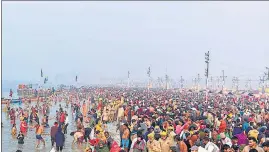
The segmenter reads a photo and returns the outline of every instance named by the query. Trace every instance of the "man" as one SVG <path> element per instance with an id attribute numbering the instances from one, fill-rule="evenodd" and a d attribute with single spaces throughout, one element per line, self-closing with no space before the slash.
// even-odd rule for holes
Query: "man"
<path id="1" fill-rule="evenodd" d="M 161 137 L 159 140 L 161 147 L 161 152 L 169 152 L 170 150 L 170 146 L 172 146 L 172 142 L 167 138 L 167 133 L 166 132 L 162 132 L 160 133 Z"/>
<path id="2" fill-rule="evenodd" d="M 223 133 L 220 134 L 222 145 L 228 144 L 226 145 L 229 145 L 231 147 L 232 146 L 232 142 L 230 138 L 226 137 L 227 136 Z"/>
<path id="3" fill-rule="evenodd" d="M 240 150 L 240 148 L 238 144 L 238 138 L 235 136 L 233 136 L 231 140 L 232 140 L 232 148 L 233 148 L 235 152 L 239 152 Z"/>
<path id="4" fill-rule="evenodd" d="M 51 140 L 52 148 L 54 146 L 55 138 L 56 132 L 57 134 L 58 126 L 58 122 L 54 122 L 54 126 L 51 127 L 50 136 L 51 134 Z"/>
<path id="5" fill-rule="evenodd" d="M 111 149 L 112 144 L 114 140 L 113 139 L 107 131 L 104 133 L 107 141 L 108 148 Z"/>
<path id="6" fill-rule="evenodd" d="M 148 152 L 160 152 L 161 151 L 161 147 L 159 142 L 154 139 L 154 133 L 151 133 L 147 135 L 148 137 L 147 146 Z"/>
<path id="7" fill-rule="evenodd" d="M 219 148 L 217 147 L 218 146 L 211 142 L 210 141 L 209 137 L 204 137 L 203 142 L 205 146 L 205 149 L 209 152 L 218 152 L 219 150 Z"/>
<path id="8" fill-rule="evenodd" d="M 267 141 L 263 143 L 262 146 L 264 150 L 264 152 L 269 152 L 269 141 Z"/>
<path id="9" fill-rule="evenodd" d="M 44 146 L 45 146 L 45 142 L 41 135 L 43 134 L 44 128 L 42 123 L 41 125 L 37 124 L 36 127 L 36 135 L 37 143 L 36 147 L 37 149 L 40 143 L 40 141 L 43 142 Z"/>
<path id="10" fill-rule="evenodd" d="M 222 147 L 221 151 L 226 152 L 233 152 L 233 150 L 229 145 L 225 144 L 222 146 Z"/>
<path id="11" fill-rule="evenodd" d="M 128 124 L 125 124 L 121 127 L 123 127 L 123 132 L 121 144 L 122 144 L 122 149 L 123 147 L 126 152 L 127 152 L 129 147 L 129 143 L 130 141 L 129 140 L 130 132 L 128 128 Z"/>
<path id="12" fill-rule="evenodd" d="M 259 152 L 264 152 L 264 150 L 260 147 L 257 145 L 257 141 L 255 137 L 250 137 L 248 138 L 249 142 L 248 146 L 244 147 L 243 151 L 241 152 L 249 152 L 251 148 L 252 149 L 255 149 Z"/>

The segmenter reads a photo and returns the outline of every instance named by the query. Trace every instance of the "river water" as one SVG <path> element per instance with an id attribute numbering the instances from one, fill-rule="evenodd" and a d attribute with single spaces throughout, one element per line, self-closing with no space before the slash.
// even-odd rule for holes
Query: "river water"
<path id="1" fill-rule="evenodd" d="M 49 135 L 43 135 L 43 137 L 46 143 L 45 148 L 42 143 L 40 144 L 39 148 L 35 148 L 36 143 L 35 132 L 35 131 L 29 129 L 27 134 L 25 137 L 24 142 L 25 142 L 23 146 L 19 147 L 17 139 L 11 136 L 11 131 L 12 125 L 10 124 L 10 120 L 8 117 L 7 113 L 2 110 L 2 121 L 3 125 L 2 130 L 2 151 L 7 152 L 17 152 L 15 151 L 19 149 L 25 152 L 50 152 L 51 148 L 51 144 L 50 137 Z M 79 148 L 76 144 L 72 146 L 73 137 L 69 135 L 71 132 L 76 130 L 76 128 L 72 114 L 71 106 L 68 107 L 70 108 L 62 108 L 68 112 L 69 124 L 69 125 L 67 129 L 67 134 L 65 135 L 66 139 L 65 143 L 64 152 L 83 152 L 83 151 L 88 144 L 89 143 L 85 143 Z M 109 123 L 109 131 L 112 137 L 119 143 L 119 133 L 116 133 L 116 125 L 113 124 L 115 123 L 111 123 L 110 125 Z M 49 118 L 53 118 L 56 114 L 56 110 L 60 109 L 59 108 L 59 104 L 61 103 L 56 103 L 58 104 L 52 106 L 50 110 L 50 114 Z M 19 119 L 16 119 L 16 125 L 18 132 L 19 130 L 19 123 L 20 125 Z M 50 121 L 49 119 L 49 125 L 52 126 L 55 121 L 55 119 L 51 119 Z M 11 107 L 15 107 L 24 106 L 22 105 L 16 104 L 12 104 Z M 45 128 L 45 133 L 50 133 L 50 126 L 49 128 Z M 40 121 L 42 117 L 43 116 L 39 116 Z M 2 109 L 3 109 L 5 105 L 2 105 Z M 61 105 L 64 105 L 63 101 Z"/>

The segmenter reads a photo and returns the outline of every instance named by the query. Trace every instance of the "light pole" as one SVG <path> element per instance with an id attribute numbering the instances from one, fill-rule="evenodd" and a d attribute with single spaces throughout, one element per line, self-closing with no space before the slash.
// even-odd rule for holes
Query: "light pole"
<path id="1" fill-rule="evenodd" d="M 223 92 L 225 82 L 225 78 L 226 78 L 228 77 L 224 75 L 224 70 L 222 70 L 222 76 L 219 78 L 222 78 L 222 90 Z"/>
<path id="2" fill-rule="evenodd" d="M 206 54 L 205 52 L 205 59 L 206 67 L 205 71 L 206 81 L 206 90 L 208 87 L 208 83 L 209 69 L 209 63 L 210 59 L 209 58 L 210 54 L 209 50 Z"/>
<path id="3" fill-rule="evenodd" d="M 208 87 L 208 83 L 209 69 L 209 64 L 210 58 L 209 60 L 210 54 L 209 50 L 206 54 L 205 52 L 205 59 L 206 67 L 205 71 L 206 81 L 206 103 L 207 101 L 208 95 L 207 91 Z"/>

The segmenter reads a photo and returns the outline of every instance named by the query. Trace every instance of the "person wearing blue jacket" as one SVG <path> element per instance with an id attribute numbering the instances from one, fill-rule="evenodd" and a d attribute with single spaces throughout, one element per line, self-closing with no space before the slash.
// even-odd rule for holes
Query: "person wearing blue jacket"
<path id="1" fill-rule="evenodd" d="M 61 124 L 58 128 L 57 133 L 55 135 L 56 151 L 59 152 L 59 151 L 62 152 L 65 140 L 65 137 L 62 131 L 62 127 Z"/>
<path id="2" fill-rule="evenodd" d="M 247 119 L 244 119 L 244 122 L 242 127 L 243 131 L 246 131 L 250 125 L 249 124 Z"/>

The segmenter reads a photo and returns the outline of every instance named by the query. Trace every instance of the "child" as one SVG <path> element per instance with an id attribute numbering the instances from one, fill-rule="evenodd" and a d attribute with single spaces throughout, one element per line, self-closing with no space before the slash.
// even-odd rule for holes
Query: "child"
<path id="1" fill-rule="evenodd" d="M 21 131 L 20 131 L 17 137 L 18 141 L 18 144 L 24 144 L 24 136 Z"/>

